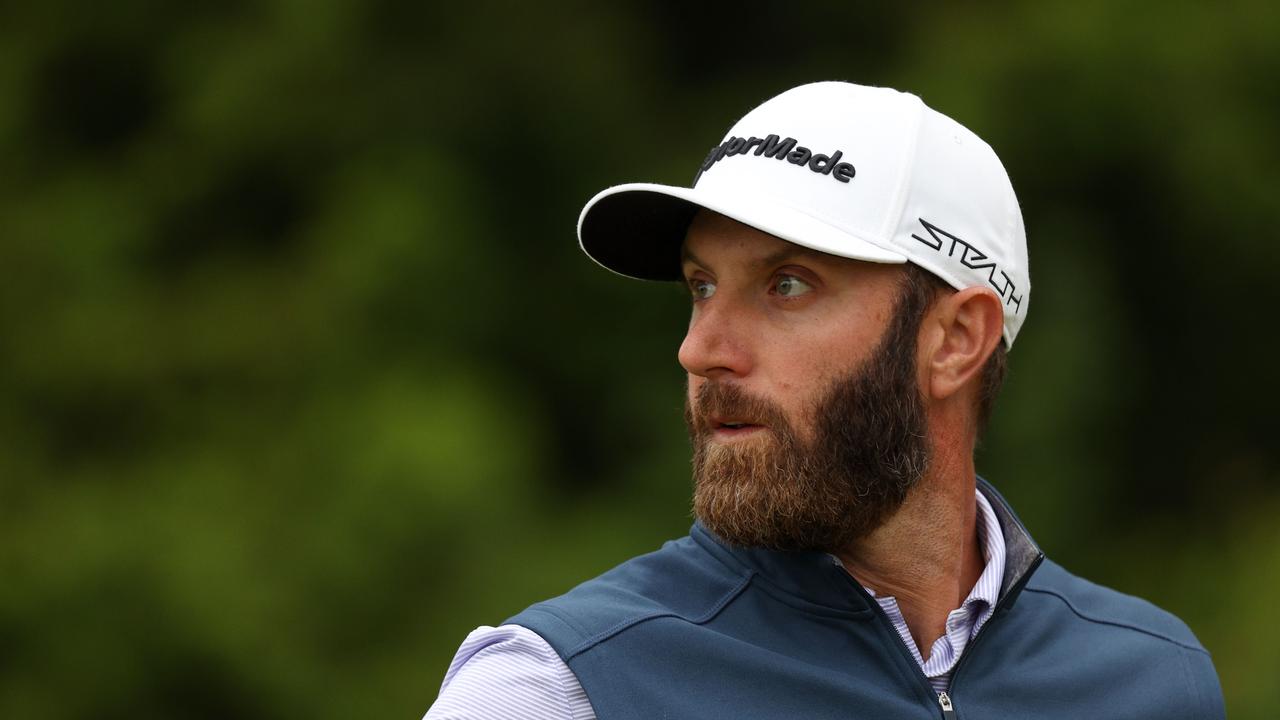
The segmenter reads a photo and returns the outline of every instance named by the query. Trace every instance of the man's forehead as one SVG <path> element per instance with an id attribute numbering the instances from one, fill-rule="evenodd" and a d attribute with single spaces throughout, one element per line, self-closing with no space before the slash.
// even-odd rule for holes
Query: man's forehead
<path id="1" fill-rule="evenodd" d="M 775 266 L 790 260 L 801 259 L 821 263 L 851 262 L 849 260 L 793 243 L 714 212 L 704 210 L 699 212 L 689 227 L 681 248 L 681 260 L 683 264 L 693 263 L 705 266 L 717 256 L 727 251 L 733 252 L 736 259 L 744 259 L 754 266 Z"/>

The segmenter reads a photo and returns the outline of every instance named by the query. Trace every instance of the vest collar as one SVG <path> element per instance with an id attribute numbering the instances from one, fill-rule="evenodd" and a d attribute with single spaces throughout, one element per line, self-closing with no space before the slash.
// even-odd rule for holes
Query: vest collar
<path id="1" fill-rule="evenodd" d="M 1004 537 L 1006 549 L 1005 571 L 997 605 L 998 609 L 1006 610 L 1012 606 L 1020 592 L 1045 556 L 1007 502 L 989 482 L 978 475 L 977 487 L 991 505 L 999 523 Z"/>
<path id="2" fill-rule="evenodd" d="M 728 544 L 697 521 L 689 533 L 696 542 L 722 562 L 737 571 L 755 574 L 789 595 L 830 611 L 872 616 L 871 599 L 834 557 L 824 552 L 784 552 L 755 547 L 741 547 Z M 997 605 L 998 609 L 1005 610 L 1011 607 L 1027 581 L 1044 558 L 1043 553 L 1003 497 L 984 479 L 978 476 L 977 487 L 991 505 L 1002 530 L 1006 547 L 1005 571 Z"/>
<path id="3" fill-rule="evenodd" d="M 871 617 L 873 612 L 865 592 L 834 557 L 824 552 L 785 552 L 756 547 L 731 546 L 697 521 L 693 526 L 690 533 L 694 541 L 738 574 L 749 574 L 761 579 L 774 590 L 780 590 L 793 605 L 798 604 L 804 609 L 825 614 L 838 614 Z"/>

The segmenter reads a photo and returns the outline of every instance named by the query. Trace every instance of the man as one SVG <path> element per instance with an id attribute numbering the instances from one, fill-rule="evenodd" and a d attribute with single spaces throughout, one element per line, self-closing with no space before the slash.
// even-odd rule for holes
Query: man
<path id="1" fill-rule="evenodd" d="M 693 449 L 695 525 L 689 535 L 465 639 L 426 718 L 1073 718 L 1223 718 L 1221 690 L 1209 656 L 1182 622 L 1146 602 L 1086 582 L 1046 559 L 1004 500 L 974 472 L 973 450 L 1003 376 L 1005 359 L 1029 311 L 1030 286 L 1023 223 L 1008 176 L 989 145 L 908 93 L 841 83 L 817 83 L 788 90 L 745 115 L 702 162 L 692 189 L 633 183 L 604 191 L 588 202 L 578 224 L 581 246 L 597 263 L 626 276 L 684 281 L 692 296 L 692 319 L 678 358 L 688 373 L 687 418 Z"/>

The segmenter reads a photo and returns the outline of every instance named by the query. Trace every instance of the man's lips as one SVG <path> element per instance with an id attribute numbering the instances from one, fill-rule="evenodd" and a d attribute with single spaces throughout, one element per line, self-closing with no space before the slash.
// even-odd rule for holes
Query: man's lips
<path id="1" fill-rule="evenodd" d="M 757 431 L 766 429 L 766 426 L 746 420 L 734 418 L 711 418 L 709 424 L 713 432 L 719 435 L 730 436 L 742 435 Z"/>

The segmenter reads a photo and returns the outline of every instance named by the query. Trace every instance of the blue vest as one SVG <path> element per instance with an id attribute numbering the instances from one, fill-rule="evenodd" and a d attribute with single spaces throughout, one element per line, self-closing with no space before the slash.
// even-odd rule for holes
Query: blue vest
<path id="1" fill-rule="evenodd" d="M 1224 718 L 1222 695 L 1210 657 L 1183 622 L 1148 603 L 1079 579 L 1045 558 L 998 492 L 979 478 L 979 488 L 990 501 L 1001 524 L 1008 549 L 1004 581 L 996 611 L 965 650 L 952 676 L 947 709 L 878 605 L 838 563 L 825 553 L 786 553 L 729 546 L 696 523 L 689 535 L 627 562 L 557 598 L 534 605 L 507 621 L 541 634 L 575 673 L 600 720 L 715 719 L 827 720 L 933 718 L 1073 720 L 1113 718 L 1206 719 Z"/>

